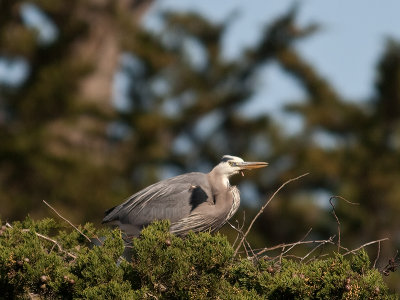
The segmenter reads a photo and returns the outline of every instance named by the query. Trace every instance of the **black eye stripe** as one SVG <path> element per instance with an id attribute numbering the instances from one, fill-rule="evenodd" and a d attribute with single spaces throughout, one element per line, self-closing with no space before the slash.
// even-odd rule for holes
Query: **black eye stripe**
<path id="1" fill-rule="evenodd" d="M 229 157 L 223 157 L 221 161 L 222 162 L 228 162 L 233 158 Z"/>

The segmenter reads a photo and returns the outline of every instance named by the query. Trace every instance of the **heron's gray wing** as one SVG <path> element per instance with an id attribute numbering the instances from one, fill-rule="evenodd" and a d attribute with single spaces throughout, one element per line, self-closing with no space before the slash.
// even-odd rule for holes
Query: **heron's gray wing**
<path id="1" fill-rule="evenodd" d="M 213 232 L 219 229 L 226 221 L 215 217 L 215 216 L 211 215 L 198 213 L 195 213 L 181 219 L 177 222 L 172 223 L 170 229 L 171 232 L 177 235 L 185 235 L 191 230 L 195 232 L 201 232 L 209 230 Z"/>
<path id="2" fill-rule="evenodd" d="M 207 177 L 207 175 L 202 173 L 189 173 L 158 182 L 144 189 L 133 195 L 122 204 L 107 211 L 103 223 L 113 222 L 122 228 L 124 224 L 140 228 L 158 219 L 169 219 L 172 223 L 189 216 L 190 212 L 199 205 L 205 202 L 211 202 L 213 201 Z"/>
<path id="3" fill-rule="evenodd" d="M 170 231 L 178 235 L 185 235 L 191 230 L 196 232 L 209 231 L 213 232 L 221 228 L 236 212 L 240 203 L 240 193 L 236 186 L 232 186 L 223 194 L 217 194 L 213 196 L 215 198 L 222 197 L 218 205 L 208 202 L 202 203 L 193 211 L 188 216 L 181 219 L 177 222 L 172 222 L 170 229 Z"/>

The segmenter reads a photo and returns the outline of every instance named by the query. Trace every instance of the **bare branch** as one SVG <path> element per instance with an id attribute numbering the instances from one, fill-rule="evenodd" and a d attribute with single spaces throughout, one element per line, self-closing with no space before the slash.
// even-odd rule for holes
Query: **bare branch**
<path id="1" fill-rule="evenodd" d="M 248 252 L 246 243 L 243 243 L 243 248 L 246 254 L 246 257 L 249 257 L 249 253 Z"/>
<path id="2" fill-rule="evenodd" d="M 303 257 L 302 257 L 300 261 L 303 261 L 317 249 L 322 246 L 328 243 L 334 243 L 332 242 L 334 237 L 330 237 L 328 240 L 324 241 L 323 241 L 317 245 Z"/>
<path id="3" fill-rule="evenodd" d="M 341 245 L 341 231 L 340 229 L 341 225 L 338 217 L 337 217 L 334 204 L 332 202 L 333 199 L 339 199 L 343 200 L 348 203 L 351 204 L 355 205 L 359 205 L 359 203 L 356 203 L 349 201 L 346 199 L 340 196 L 332 196 L 331 198 L 330 196 L 329 202 L 332 207 L 332 213 L 335 218 L 337 223 L 338 239 L 338 253 L 340 253 Z"/>
<path id="4" fill-rule="evenodd" d="M 379 260 L 381 247 L 381 240 L 380 242 L 379 240 L 378 245 L 377 255 L 374 261 L 373 268 L 375 268 L 378 260 Z"/>
<path id="5" fill-rule="evenodd" d="M 228 221 L 227 223 L 237 232 L 237 236 L 236 236 L 235 240 L 232 245 L 233 245 L 234 248 L 234 246 L 237 242 L 239 239 L 242 232 L 239 227 L 239 225 L 238 220 L 235 221 L 238 223 L 238 227 L 234 227 L 236 226 L 234 225 Z"/>
<path id="6" fill-rule="evenodd" d="M 247 245 L 252 255 L 251 259 L 252 258 L 256 258 L 254 259 L 258 260 L 257 254 L 256 256 L 250 244 L 246 239 L 245 242 Z M 248 255 L 247 257 L 249 257 Z"/>
<path id="7" fill-rule="evenodd" d="M 280 255 L 278 256 L 279 258 L 279 263 L 281 266 L 282 263 L 283 253 L 285 249 L 286 248 L 282 248 Z"/>
<path id="8" fill-rule="evenodd" d="M 318 243 L 325 243 L 333 239 L 336 236 L 332 236 L 327 240 L 316 240 L 300 241 L 292 243 L 283 244 L 279 244 L 268 248 L 265 248 L 261 250 L 256 254 L 259 255 L 260 255 L 266 252 L 272 251 L 277 249 L 289 247 L 293 245 L 297 246 L 298 245 L 311 244 Z"/>
<path id="9" fill-rule="evenodd" d="M 74 259 L 76 259 L 78 257 L 70 253 L 63 249 L 61 245 L 55 240 L 42 234 L 38 233 L 34 231 L 33 231 L 35 235 L 41 238 L 51 242 L 55 245 L 57 246 L 59 251 L 64 253 L 73 258 Z M 13 228 L 12 225 L 7 222 L 6 225 L 9 228 Z M 32 230 L 28 229 L 22 229 L 23 232 L 29 232 Z"/>
<path id="10" fill-rule="evenodd" d="M 299 179 L 309 174 L 310 173 L 306 173 L 304 174 L 299 176 L 295 178 L 289 180 L 282 184 L 273 194 L 268 200 L 261 208 L 257 214 L 253 219 L 250 224 L 247 230 L 243 236 L 235 250 L 234 255 L 235 256 L 236 256 L 241 246 L 243 245 L 244 241 L 246 238 L 255 222 L 269 204 L 282 188 L 291 182 Z"/>
<path id="11" fill-rule="evenodd" d="M 285 254 L 295 247 L 295 246 L 299 245 L 302 241 L 304 241 L 307 236 L 309 235 L 312 230 L 312 228 L 310 228 L 307 233 L 306 233 L 302 239 L 290 246 L 287 250 L 282 253 Z"/>
<path id="12" fill-rule="evenodd" d="M 379 243 L 383 241 L 389 240 L 389 238 L 383 238 L 378 240 L 372 241 L 371 241 L 362 245 L 355 249 L 351 250 L 350 250 L 347 252 L 342 255 L 345 256 L 349 254 L 355 254 L 355 252 L 356 252 L 367 246 L 377 243 Z"/>
<path id="13" fill-rule="evenodd" d="M 243 221 L 241 227 L 239 222 L 236 218 L 237 227 L 236 227 L 228 221 L 227 223 L 236 231 L 238 232 L 238 233 L 233 244 L 232 243 L 232 247 L 235 247 L 236 244 L 240 237 L 240 236 L 244 234 L 242 229 L 243 229 L 245 222 L 245 211 L 243 211 Z"/>
<path id="14" fill-rule="evenodd" d="M 61 218 L 69 224 L 83 236 L 91 243 L 93 241 L 86 235 L 78 228 L 68 220 L 59 213 L 49 204 L 44 200 L 42 201 L 51 209 Z"/>
<path id="15" fill-rule="evenodd" d="M 49 241 L 53 243 L 53 244 L 57 246 L 59 251 L 64 253 L 71 257 L 71 258 L 75 259 L 78 257 L 64 250 L 61 246 L 57 241 L 46 236 L 36 232 L 34 233 L 39 237 Z"/>

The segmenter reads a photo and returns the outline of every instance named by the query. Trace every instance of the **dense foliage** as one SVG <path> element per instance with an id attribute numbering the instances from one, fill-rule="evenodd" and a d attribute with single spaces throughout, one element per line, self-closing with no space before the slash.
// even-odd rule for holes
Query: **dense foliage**
<path id="1" fill-rule="evenodd" d="M 271 261 L 267 257 L 249 260 L 245 257 L 234 257 L 233 249 L 225 237 L 219 234 L 213 235 L 206 233 L 195 234 L 191 233 L 185 238 L 176 237 L 168 232 L 169 222 L 158 222 L 146 228 L 140 238 L 134 239 L 131 249 L 131 259 L 127 261 L 121 257 L 124 250 L 124 246 L 120 231 L 96 231 L 90 223 L 80 229 L 84 235 L 92 237 L 102 236 L 106 238 L 102 246 L 92 246 L 82 234 L 75 230 L 67 231 L 50 218 L 35 222 L 28 218 L 24 221 L 5 225 L 1 228 L 0 243 L 0 287 L 2 299 L 36 297 L 71 299 L 212 299 L 369 299 L 395 299 L 394 295 L 390 295 L 380 273 L 370 266 L 369 258 L 365 252 L 361 251 L 349 258 L 334 253 L 330 258 L 321 258 L 305 263 L 294 260 Z"/>

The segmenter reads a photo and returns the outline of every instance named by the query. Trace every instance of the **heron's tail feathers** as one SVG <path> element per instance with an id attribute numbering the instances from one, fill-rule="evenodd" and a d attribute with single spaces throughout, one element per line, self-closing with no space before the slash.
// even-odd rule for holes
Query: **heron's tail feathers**
<path id="1" fill-rule="evenodd" d="M 105 211 L 103 221 L 102 219 L 102 224 L 105 223 L 112 222 L 110 221 L 114 221 L 118 218 L 116 218 L 117 214 L 119 211 L 118 206 L 115 206 Z"/>

